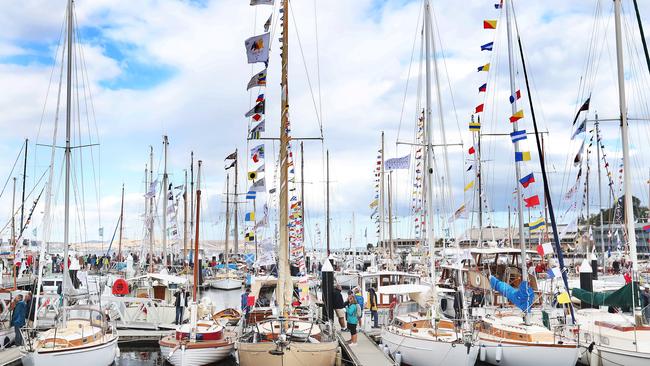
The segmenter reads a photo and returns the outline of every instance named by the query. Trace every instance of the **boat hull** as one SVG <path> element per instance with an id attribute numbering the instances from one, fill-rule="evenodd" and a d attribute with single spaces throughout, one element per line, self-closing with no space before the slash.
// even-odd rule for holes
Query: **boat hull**
<path id="1" fill-rule="evenodd" d="M 621 365 L 630 366 L 645 366 L 650 365 L 650 353 L 645 353 L 629 351 L 600 346 L 594 346 L 592 352 L 589 352 L 586 347 L 581 348 L 580 356 L 578 363 L 583 365 L 598 366 L 617 366 Z M 592 360 L 594 361 L 592 365 Z"/>
<path id="2" fill-rule="evenodd" d="M 402 363 L 414 366 L 473 366 L 476 362 L 478 355 L 478 347 L 472 346 L 468 349 L 463 343 L 452 343 L 420 338 L 404 335 L 389 331 L 385 327 L 381 334 L 382 344 L 386 345 L 393 356 L 398 350 L 402 356 Z"/>
<path id="3" fill-rule="evenodd" d="M 257 366 L 261 365 L 268 366 L 334 366 L 338 346 L 337 342 L 313 343 L 304 343 L 294 342 L 279 355 L 268 353 L 277 349 L 275 342 L 264 342 L 262 343 L 238 343 L 237 348 L 238 361 L 240 366 Z"/>
<path id="4" fill-rule="evenodd" d="M 22 361 L 23 366 L 64 366 L 77 365 L 80 361 L 85 362 L 91 362 L 92 365 L 103 366 L 112 365 L 119 351 L 118 346 L 118 337 L 114 334 L 111 340 L 101 344 L 64 350 L 40 352 L 36 351 L 32 352 L 28 352 L 21 349 Z"/>
<path id="5" fill-rule="evenodd" d="M 15 342 L 15 334 L 14 327 L 10 327 L 10 328 L 0 330 L 0 350 L 4 349 L 8 347 Z"/>
<path id="6" fill-rule="evenodd" d="M 485 352 L 485 361 L 491 365 L 508 366 L 518 366 L 522 365 L 533 366 L 545 366 L 549 365 L 560 366 L 573 366 L 577 363 L 579 347 L 548 344 L 550 345 L 543 345 L 523 344 L 511 342 L 503 342 L 481 338 L 479 341 L 480 347 L 484 347 L 484 350 L 479 349 L 479 359 L 481 353 Z M 501 354 L 500 361 L 497 361 L 499 351 Z"/>
<path id="7" fill-rule="evenodd" d="M 227 278 L 225 279 L 221 279 L 213 280 L 211 284 L 211 287 L 217 289 L 226 290 L 230 290 L 241 289 L 242 285 L 242 281 L 238 279 L 231 278 Z"/>
<path id="8" fill-rule="evenodd" d="M 176 366 L 200 366 L 214 363 L 224 359 L 230 356 L 234 348 L 234 342 L 229 342 L 217 347 L 194 347 L 190 346 L 186 347 L 179 347 L 177 342 L 170 342 L 166 343 L 161 341 L 160 347 L 163 358 L 173 365 Z"/>

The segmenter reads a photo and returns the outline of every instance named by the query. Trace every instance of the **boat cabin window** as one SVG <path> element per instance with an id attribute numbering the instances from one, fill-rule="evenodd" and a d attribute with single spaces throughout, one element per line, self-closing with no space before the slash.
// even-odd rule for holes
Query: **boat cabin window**
<path id="1" fill-rule="evenodd" d="M 256 306 L 261 307 L 266 307 L 271 306 L 272 301 L 274 292 L 276 288 L 276 284 L 271 284 L 269 285 L 265 285 L 260 288 L 258 297 L 256 301 Z"/>

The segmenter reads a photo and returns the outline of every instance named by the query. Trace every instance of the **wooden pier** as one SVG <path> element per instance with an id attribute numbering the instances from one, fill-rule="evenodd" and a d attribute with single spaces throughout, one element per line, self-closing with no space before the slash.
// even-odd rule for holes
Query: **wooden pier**
<path id="1" fill-rule="evenodd" d="M 393 360 L 386 356 L 374 341 L 370 338 L 368 334 L 361 332 L 358 333 L 357 342 L 357 346 L 350 346 L 348 342 L 351 336 L 349 332 L 339 332 L 337 335 L 339 342 L 343 351 L 344 363 L 356 366 L 394 366 L 396 365 Z"/>

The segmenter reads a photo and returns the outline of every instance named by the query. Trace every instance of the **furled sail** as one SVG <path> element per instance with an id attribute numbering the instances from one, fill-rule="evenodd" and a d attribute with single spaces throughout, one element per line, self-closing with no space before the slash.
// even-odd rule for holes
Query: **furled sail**
<path id="1" fill-rule="evenodd" d="M 516 289 L 504 282 L 499 280 L 493 276 L 490 276 L 490 284 L 492 288 L 500 293 L 507 298 L 511 302 L 523 311 L 528 312 L 534 301 L 535 297 L 534 290 L 529 285 L 527 281 L 522 281 L 519 288 Z"/>

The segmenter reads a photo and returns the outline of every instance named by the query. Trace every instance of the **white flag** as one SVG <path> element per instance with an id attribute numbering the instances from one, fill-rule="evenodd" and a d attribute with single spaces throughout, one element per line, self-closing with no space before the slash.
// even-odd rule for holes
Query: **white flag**
<path id="1" fill-rule="evenodd" d="M 260 192 L 264 192 L 265 190 L 265 180 L 266 179 L 262 178 L 253 183 L 249 190 L 249 191 Z"/>
<path id="2" fill-rule="evenodd" d="M 408 169 L 410 165 L 410 154 L 406 155 L 406 156 L 398 158 L 389 159 L 385 161 L 385 167 L 387 170 L 404 169 Z"/>
<path id="3" fill-rule="evenodd" d="M 248 63 L 267 62 L 269 57 L 269 49 L 270 33 L 264 33 L 264 34 L 252 37 L 245 40 L 245 44 L 248 62 Z"/>
<path id="4" fill-rule="evenodd" d="M 272 5 L 274 4 L 274 0 L 251 0 L 250 3 L 251 6 L 258 5 Z"/>

